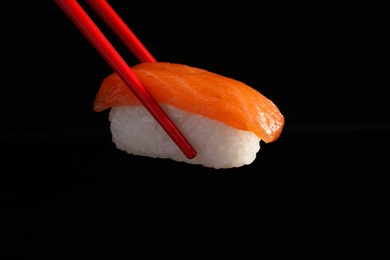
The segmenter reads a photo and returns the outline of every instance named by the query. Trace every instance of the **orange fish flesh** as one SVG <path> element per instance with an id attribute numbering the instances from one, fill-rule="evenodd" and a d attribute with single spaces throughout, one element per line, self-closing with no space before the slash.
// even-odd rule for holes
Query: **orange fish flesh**
<path id="1" fill-rule="evenodd" d="M 158 103 L 170 105 L 182 110 L 216 120 L 234 128 L 253 132 L 262 140 L 267 143 L 272 142 L 278 139 L 284 126 L 284 117 L 278 108 L 273 102 L 258 91 L 240 81 L 202 69 L 181 64 L 165 62 L 157 62 L 153 63 L 141 63 L 131 67 L 132 70 L 140 80 L 143 85 L 151 94 Z M 104 79 L 96 95 L 93 105 L 94 112 L 99 112 L 117 106 L 137 106 L 142 105 L 138 99 L 115 72 Z"/>

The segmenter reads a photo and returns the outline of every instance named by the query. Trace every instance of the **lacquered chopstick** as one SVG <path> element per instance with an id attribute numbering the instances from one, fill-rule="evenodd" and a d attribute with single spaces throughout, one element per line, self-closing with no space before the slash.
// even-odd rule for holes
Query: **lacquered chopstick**
<path id="1" fill-rule="evenodd" d="M 121 18 L 106 0 L 85 0 L 115 33 L 127 47 L 137 58 L 141 62 L 156 62 L 156 60 L 145 47 L 128 26 Z"/>
<path id="2" fill-rule="evenodd" d="M 191 159 L 195 157 L 197 153 L 191 145 L 152 96 L 142 84 L 131 69 L 88 15 L 76 0 L 55 0 L 56 2 L 69 18 L 83 34 L 95 48 L 104 59 L 132 91 L 134 94 L 147 109 L 165 131 L 186 156 L 187 158 Z"/>

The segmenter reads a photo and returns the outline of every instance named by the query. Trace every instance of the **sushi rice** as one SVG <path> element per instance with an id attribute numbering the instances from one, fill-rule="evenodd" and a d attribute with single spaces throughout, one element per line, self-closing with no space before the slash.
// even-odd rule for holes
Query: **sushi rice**
<path id="1" fill-rule="evenodd" d="M 200 115 L 189 113 L 169 105 L 161 104 L 162 108 L 191 144 L 197 152 L 196 158 L 188 159 L 167 134 L 144 106 L 120 106 L 112 107 L 109 113 L 110 128 L 113 142 L 117 148 L 130 154 L 145 156 L 156 158 L 171 159 L 175 161 L 201 165 L 212 168 L 218 169 L 238 167 L 250 164 L 255 160 L 257 152 L 260 150 L 260 138 L 252 132 L 243 130 L 236 129 L 221 122 Z"/>

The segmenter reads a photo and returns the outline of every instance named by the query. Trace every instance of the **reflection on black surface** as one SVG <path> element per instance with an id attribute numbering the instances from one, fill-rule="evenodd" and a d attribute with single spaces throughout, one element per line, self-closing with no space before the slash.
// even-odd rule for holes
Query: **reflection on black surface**
<path id="1" fill-rule="evenodd" d="M 388 213 L 384 206 L 388 194 L 384 174 L 386 155 L 379 150 L 389 144 L 388 131 L 291 132 L 287 130 L 276 143 L 263 144 L 254 164 L 236 169 L 216 170 L 167 160 L 127 155 L 114 147 L 109 137 L 31 138 L 2 140 L 2 146 L 7 153 L 4 158 L 5 166 L 1 179 L 2 203 L 2 233 L 5 240 L 1 247 L 12 250 L 20 249 L 27 254 L 46 254 L 47 247 L 63 252 L 66 257 L 79 247 L 96 254 L 111 254 L 113 249 L 132 255 L 136 252 L 170 254 L 178 253 L 178 248 L 187 250 L 187 254 L 204 254 L 207 248 L 218 254 L 247 252 L 259 256 L 270 255 L 310 255 L 314 254 L 352 256 L 362 255 L 368 257 L 383 253 L 385 246 L 383 238 L 388 227 Z M 362 140 L 362 136 L 374 136 L 382 142 L 370 142 Z"/>

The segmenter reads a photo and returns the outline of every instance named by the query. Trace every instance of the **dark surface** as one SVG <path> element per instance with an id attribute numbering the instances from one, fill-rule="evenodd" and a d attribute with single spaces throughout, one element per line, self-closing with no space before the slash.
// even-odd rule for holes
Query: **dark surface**
<path id="1" fill-rule="evenodd" d="M 166 160 L 130 156 L 116 149 L 110 139 L 107 112 L 97 113 L 92 111 L 93 100 L 102 80 L 113 72 L 53 1 L 35 1 L 21 4 L 7 3 L 4 8 L 12 14 L 13 20 L 4 21 L 2 46 L 7 55 L 3 57 L 2 122 L 0 131 L 1 153 L 0 249 L 2 254 L 40 259 L 73 258 L 76 254 L 89 257 L 125 255 L 131 258 L 137 254 L 167 256 L 216 256 L 235 255 L 308 257 L 333 256 L 370 258 L 387 254 L 389 241 L 388 182 L 388 154 L 390 127 L 386 89 L 389 83 L 379 62 L 386 60 L 384 26 L 386 19 L 380 6 L 338 5 L 319 6 L 276 5 L 241 2 L 237 4 L 214 1 L 194 4 L 171 1 L 163 3 L 123 3 L 129 1 L 110 1 L 157 60 L 182 63 L 203 68 L 240 80 L 257 89 L 276 103 L 285 117 L 286 126 L 279 140 L 269 144 L 262 143 L 257 159 L 251 165 L 229 170 L 217 170 Z M 115 44 L 131 65 L 138 62 L 112 37 Z"/>
<path id="2" fill-rule="evenodd" d="M 2 143 L 7 152 L 2 177 L 2 247 L 36 256 L 50 256 L 53 249 L 56 255 L 71 257 L 78 248 L 87 256 L 124 253 L 128 256 L 134 256 L 138 251 L 145 254 L 178 255 L 207 254 L 206 249 L 211 249 L 210 253 L 218 255 L 251 253 L 259 257 L 267 255 L 296 256 L 377 256 L 387 252 L 389 226 L 387 169 L 388 154 L 375 152 L 389 145 L 388 131 L 361 131 L 353 133 L 348 132 L 312 133 L 285 133 L 277 143 L 262 146 L 257 158 L 253 164 L 241 168 L 217 171 L 195 166 L 164 160 L 129 156 L 115 149 L 109 138 L 70 138 L 32 139 Z M 358 139 L 367 134 L 381 139 L 381 144 L 364 142 Z"/>

